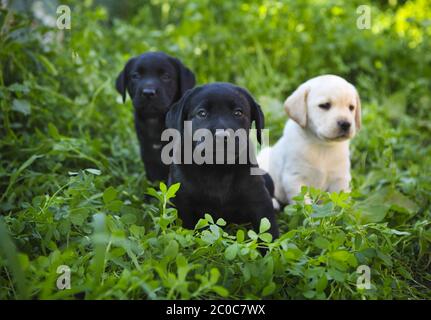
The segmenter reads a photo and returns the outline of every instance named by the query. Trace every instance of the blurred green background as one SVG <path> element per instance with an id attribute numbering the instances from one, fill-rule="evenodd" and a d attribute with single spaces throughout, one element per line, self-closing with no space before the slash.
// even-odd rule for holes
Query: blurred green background
<path id="1" fill-rule="evenodd" d="M 0 13 L 0 207 L 4 229 L 0 229 L 0 298 L 32 297 L 37 298 L 280 298 L 357 299 L 430 298 L 431 108 L 431 4 L 429 0 L 399 1 L 278 1 L 272 0 L 238 1 L 207 0 L 97 1 L 3 1 Z M 216 225 L 205 233 L 183 230 L 175 219 L 175 213 L 163 207 L 164 190 L 154 202 L 143 201 L 148 184 L 138 153 L 129 98 L 124 106 L 114 87 L 115 78 L 129 58 L 149 50 L 161 50 L 179 58 L 196 73 L 198 84 L 216 81 L 228 81 L 246 87 L 263 107 L 272 144 L 280 137 L 286 118 L 282 106 L 283 101 L 299 84 L 316 75 L 327 73 L 340 75 L 356 85 L 362 99 L 364 127 L 352 143 L 353 194 L 349 199 L 315 191 L 315 198 L 322 201 L 312 206 L 301 204 L 288 206 L 278 218 L 283 237 L 274 243 L 270 253 L 262 258 L 256 249 L 261 240 L 232 238 L 216 232 Z M 55 286 L 56 267 L 62 264 L 71 265 L 74 279 L 72 290 L 58 291 Z M 373 285 L 371 290 L 356 290 L 356 267 L 360 263 L 372 267 Z M 56 9 L 62 3 L 71 8 L 71 30 L 58 30 Z M 358 8 L 366 4 L 371 10 L 371 28 L 357 29 Z M 102 214 L 102 227 L 95 225 L 94 214 Z"/>

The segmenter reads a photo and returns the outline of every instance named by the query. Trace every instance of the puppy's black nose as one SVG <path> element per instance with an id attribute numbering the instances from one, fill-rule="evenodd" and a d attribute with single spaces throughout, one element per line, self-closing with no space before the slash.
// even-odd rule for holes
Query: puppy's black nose
<path id="1" fill-rule="evenodd" d="M 347 121 L 339 121 L 337 122 L 339 126 L 342 129 L 340 130 L 347 131 L 350 129 L 351 126 L 351 123 Z"/>
<path id="2" fill-rule="evenodd" d="M 147 98 L 151 98 L 155 97 L 157 92 L 156 93 L 156 89 L 152 88 L 144 88 L 142 91 L 142 95 Z"/>

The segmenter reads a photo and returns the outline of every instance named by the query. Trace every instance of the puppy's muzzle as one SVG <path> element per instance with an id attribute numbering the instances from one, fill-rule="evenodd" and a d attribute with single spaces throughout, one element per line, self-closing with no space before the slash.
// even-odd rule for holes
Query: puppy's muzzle
<path id="1" fill-rule="evenodd" d="M 337 121 L 337 123 L 339 127 L 341 132 L 346 133 L 348 133 L 351 127 L 351 123 L 349 121 L 341 120 L 339 121 Z"/>
<path id="2" fill-rule="evenodd" d="M 141 96 L 147 99 L 152 99 L 156 97 L 157 95 L 157 89 L 155 88 L 145 88 L 141 90 Z"/>

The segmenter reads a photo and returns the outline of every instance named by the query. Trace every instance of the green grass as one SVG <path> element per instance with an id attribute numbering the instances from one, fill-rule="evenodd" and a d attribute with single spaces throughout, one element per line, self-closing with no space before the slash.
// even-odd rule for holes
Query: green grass
<path id="1" fill-rule="evenodd" d="M 207 299 L 211 298 L 334 299 L 431 299 L 431 93 L 430 1 L 419 0 L 393 5 L 380 1 L 372 7 L 372 30 L 356 29 L 356 8 L 360 1 L 208 1 L 160 1 L 118 7 L 117 1 L 67 2 L 72 8 L 72 30 L 62 31 L 41 25 L 30 14 L 6 9 L 0 12 L 0 299 L 30 298 L 45 299 L 68 299 L 76 297 L 91 299 Z M 130 98 L 124 106 L 114 87 L 114 79 L 130 56 L 150 50 L 162 50 L 178 57 L 197 73 L 198 82 L 230 81 L 248 88 L 263 106 L 272 144 L 280 136 L 286 119 L 281 103 L 301 82 L 317 74 L 334 73 L 346 78 L 357 86 L 363 102 L 363 129 L 352 142 L 353 192 L 349 195 L 309 190 L 314 204 L 305 205 L 300 195 L 298 204 L 288 206 L 278 217 L 281 235 L 275 242 L 269 242 L 264 221 L 259 233 L 229 225 L 206 214 L 193 231 L 181 228 L 175 209 L 168 204 L 176 189 L 150 185 L 146 179 L 134 131 Z M 60 264 L 71 267 L 71 290 L 57 290 L 57 268 Z M 371 290 L 357 289 L 359 265 L 368 265 L 371 271 Z M 147 191 L 153 196 L 151 202 L 144 199 Z M 263 257 L 259 248 L 270 248 Z"/>

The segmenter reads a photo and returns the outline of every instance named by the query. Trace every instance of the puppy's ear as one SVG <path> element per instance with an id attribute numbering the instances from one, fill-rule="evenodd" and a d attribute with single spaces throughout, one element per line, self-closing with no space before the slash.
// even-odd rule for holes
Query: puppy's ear
<path id="1" fill-rule="evenodd" d="M 189 96 L 190 96 L 193 90 L 189 89 L 176 103 L 173 104 L 166 115 L 165 120 L 165 124 L 166 128 L 170 129 L 170 128 L 178 130 L 181 134 L 183 131 L 184 126 L 184 122 L 186 115 L 184 111 L 185 111 L 185 106 Z"/>
<path id="2" fill-rule="evenodd" d="M 176 66 L 178 73 L 178 83 L 179 97 L 181 97 L 188 90 L 194 87 L 196 83 L 195 76 L 193 72 L 182 63 L 179 59 L 171 57 L 170 60 L 171 58 L 172 63 Z"/>
<path id="3" fill-rule="evenodd" d="M 237 87 L 237 89 L 247 100 L 250 106 L 251 110 L 251 122 L 255 122 L 256 129 L 257 131 L 257 139 L 259 143 L 260 145 L 261 143 L 261 132 L 263 128 L 264 130 L 264 115 L 259 104 L 258 104 L 249 92 L 243 88 L 239 87 Z"/>
<path id="4" fill-rule="evenodd" d="M 117 91 L 121 94 L 123 99 L 123 104 L 126 100 L 126 92 L 128 84 L 128 75 L 130 68 L 131 65 L 135 58 L 133 58 L 128 61 L 123 69 L 118 76 L 116 80 L 116 87 Z"/>
<path id="5" fill-rule="evenodd" d="M 286 100 L 284 104 L 284 107 L 289 117 L 299 124 L 303 129 L 306 125 L 307 119 L 307 99 L 309 91 L 309 86 L 306 82 L 297 88 Z"/>
<path id="6" fill-rule="evenodd" d="M 359 130 L 361 127 L 362 120 L 361 119 L 361 101 L 358 93 L 356 90 L 356 101 L 355 118 L 355 124 L 356 130 Z"/>

